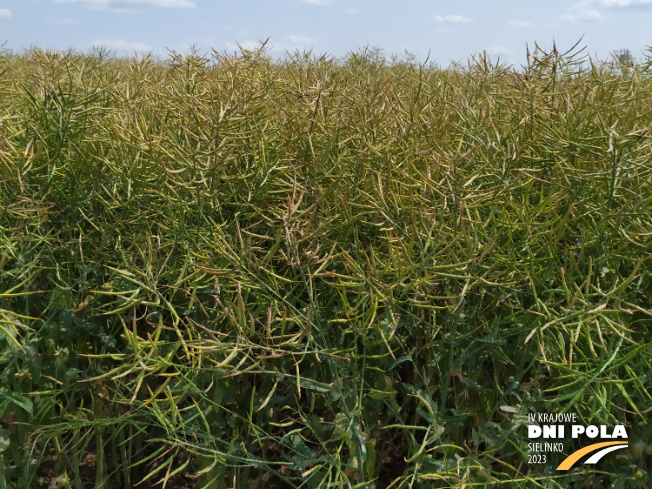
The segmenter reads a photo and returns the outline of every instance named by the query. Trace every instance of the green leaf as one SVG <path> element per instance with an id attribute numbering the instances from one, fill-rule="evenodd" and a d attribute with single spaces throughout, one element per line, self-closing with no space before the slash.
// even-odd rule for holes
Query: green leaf
<path id="1" fill-rule="evenodd" d="M 33 402 L 28 398 L 17 393 L 11 392 L 7 392 L 6 388 L 5 389 L 0 390 L 0 415 L 4 415 L 9 409 L 9 405 L 12 404 L 21 408 L 28 412 L 31 415 L 33 415 Z"/>

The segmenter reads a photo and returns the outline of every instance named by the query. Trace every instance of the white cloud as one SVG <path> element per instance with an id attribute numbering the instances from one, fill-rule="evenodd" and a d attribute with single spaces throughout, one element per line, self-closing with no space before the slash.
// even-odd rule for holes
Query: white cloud
<path id="1" fill-rule="evenodd" d="M 286 36 L 286 38 L 289 41 L 294 44 L 303 45 L 307 45 L 311 44 L 314 40 L 310 37 L 306 36 L 291 35 Z"/>
<path id="2" fill-rule="evenodd" d="M 193 0 L 56 0 L 57 3 L 72 4 L 76 4 L 91 8 L 106 10 L 123 11 L 130 11 L 139 8 L 155 7 L 168 8 L 193 8 L 197 6 Z"/>
<path id="3" fill-rule="evenodd" d="M 261 45 L 260 41 L 247 40 L 243 41 L 239 41 L 235 43 L 229 41 L 225 41 L 224 44 L 229 51 L 240 51 L 240 47 L 246 50 L 253 51 L 257 50 Z"/>
<path id="4" fill-rule="evenodd" d="M 0 11 L 0 18 L 9 18 L 13 17 L 13 14 L 11 10 L 5 8 L 1 8 Z"/>
<path id="5" fill-rule="evenodd" d="M 326 6 L 331 4 L 333 0 L 300 0 L 301 2 L 313 5 L 320 6 Z"/>
<path id="6" fill-rule="evenodd" d="M 438 23 L 464 24 L 473 23 L 472 19 L 459 15 L 447 15 L 443 16 L 439 15 L 435 15 L 433 18 L 434 21 Z"/>
<path id="7" fill-rule="evenodd" d="M 286 52 L 291 52 L 309 50 L 317 39 L 307 36 L 289 34 L 281 41 L 276 41 L 272 39 L 266 44 L 264 52 L 268 55 L 274 55 L 281 56 Z M 225 41 L 221 44 L 226 47 L 227 52 L 231 53 L 236 52 L 240 52 L 240 47 L 246 50 L 255 51 L 260 48 L 262 42 L 249 39 L 248 40 L 233 42 L 229 41 Z"/>
<path id="8" fill-rule="evenodd" d="M 562 21 L 574 23 L 585 22 L 596 22 L 602 20 L 606 11 L 627 13 L 628 12 L 647 12 L 652 11 L 652 0 L 585 0 L 571 6 L 568 12 L 560 17 Z"/>
<path id="9" fill-rule="evenodd" d="M 516 28 L 528 29 L 532 29 L 536 27 L 536 25 L 530 22 L 521 20 L 512 20 L 508 22 L 510 26 Z"/>
<path id="10" fill-rule="evenodd" d="M 134 52 L 143 53 L 148 53 L 153 50 L 153 46 L 138 42 L 129 42 L 122 39 L 116 39 L 112 40 L 106 39 L 101 39 L 92 42 L 93 47 L 104 47 L 118 51 L 125 51 L 130 54 Z"/>
<path id="11" fill-rule="evenodd" d="M 602 15 L 597 10 L 589 8 L 585 9 L 579 8 L 574 8 L 569 12 L 561 16 L 560 19 L 565 22 L 574 23 L 583 23 L 596 22 L 602 20 Z"/>
<path id="12" fill-rule="evenodd" d="M 628 8 L 647 7 L 652 7 L 652 0 L 595 0 L 591 3 L 597 4 L 606 8 Z"/>
<path id="13" fill-rule="evenodd" d="M 513 50 L 503 46 L 497 45 L 492 45 L 486 48 L 487 53 L 494 55 L 509 55 L 514 54 Z"/>
<path id="14" fill-rule="evenodd" d="M 600 7 L 613 12 L 631 13 L 640 12 L 652 12 L 652 0 L 593 0 L 592 2 L 594 6 Z"/>

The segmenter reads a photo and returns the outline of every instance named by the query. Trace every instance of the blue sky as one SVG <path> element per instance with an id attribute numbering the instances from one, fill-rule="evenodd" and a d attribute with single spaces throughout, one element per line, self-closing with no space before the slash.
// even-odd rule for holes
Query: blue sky
<path id="1" fill-rule="evenodd" d="M 317 54 L 330 54 L 338 57 L 367 46 L 381 47 L 387 55 L 411 52 L 423 61 L 430 52 L 430 59 L 444 66 L 453 60 L 466 62 L 469 56 L 486 50 L 491 56 L 515 64 L 524 63 L 527 43 L 532 48 L 535 41 L 542 47 L 550 48 L 554 40 L 561 51 L 569 48 L 583 36 L 582 43 L 591 55 L 605 60 L 612 51 L 627 48 L 640 59 L 652 40 L 652 0 L 588 0 L 572 1 L 497 0 L 459 0 L 455 2 L 415 0 L 264 0 L 0 0 L 0 44 L 6 42 L 5 47 L 18 52 L 33 46 L 61 50 L 72 48 L 86 52 L 96 45 L 104 45 L 120 54 L 151 51 L 164 57 L 168 49 L 187 53 L 193 44 L 206 53 L 211 47 L 219 51 L 234 51 L 238 43 L 247 48 L 255 46 L 257 41 L 269 38 L 270 54 L 280 57 L 286 51 L 312 49 Z"/>

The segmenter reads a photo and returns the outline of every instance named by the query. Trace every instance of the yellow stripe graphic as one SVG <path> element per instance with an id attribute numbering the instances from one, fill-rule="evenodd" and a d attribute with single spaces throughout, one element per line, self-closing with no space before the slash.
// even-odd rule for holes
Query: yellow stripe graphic
<path id="1" fill-rule="evenodd" d="M 579 450 L 578 450 L 570 455 L 555 469 L 559 471 L 564 470 L 569 470 L 578 460 L 584 456 L 601 448 L 614 445 L 627 445 L 627 442 L 619 441 L 615 441 L 611 442 L 604 442 L 590 445 Z"/>

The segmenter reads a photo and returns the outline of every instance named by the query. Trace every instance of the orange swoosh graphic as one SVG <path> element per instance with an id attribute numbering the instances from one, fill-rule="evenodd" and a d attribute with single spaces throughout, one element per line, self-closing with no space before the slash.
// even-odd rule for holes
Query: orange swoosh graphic
<path id="1" fill-rule="evenodd" d="M 570 455 L 558 466 L 556 470 L 569 470 L 579 459 L 588 454 L 601 448 L 609 446 L 621 444 L 622 445 L 626 445 L 629 443 L 622 441 L 614 441 L 610 442 L 604 442 L 590 445 L 579 450 L 578 450 Z"/>

